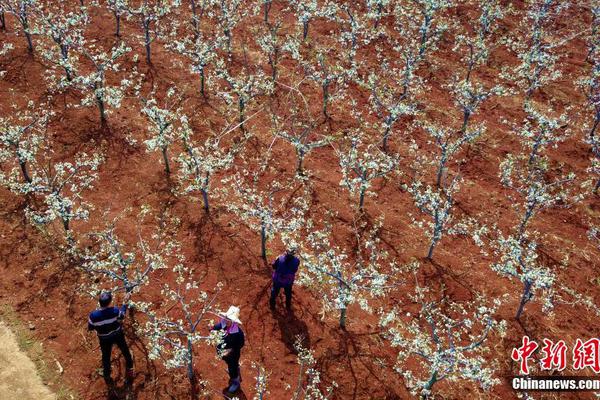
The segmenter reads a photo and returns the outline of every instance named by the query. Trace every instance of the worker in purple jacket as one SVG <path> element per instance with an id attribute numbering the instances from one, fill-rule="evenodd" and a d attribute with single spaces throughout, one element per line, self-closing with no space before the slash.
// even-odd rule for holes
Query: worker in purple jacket
<path id="1" fill-rule="evenodd" d="M 300 262 L 300 260 L 295 256 L 296 250 L 295 248 L 289 248 L 285 253 L 276 258 L 272 264 L 273 271 L 272 278 L 273 283 L 271 292 L 270 303 L 271 310 L 275 310 L 276 300 L 281 288 L 283 288 L 286 296 L 286 307 L 289 312 L 291 310 L 292 288 Z"/>

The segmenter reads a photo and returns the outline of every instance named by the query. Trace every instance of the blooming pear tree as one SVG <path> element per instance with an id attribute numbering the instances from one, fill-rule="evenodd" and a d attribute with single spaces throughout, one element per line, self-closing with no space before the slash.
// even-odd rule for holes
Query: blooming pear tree
<path id="1" fill-rule="evenodd" d="M 297 158 L 296 171 L 296 175 L 304 175 L 304 168 L 303 164 L 306 156 L 315 149 L 327 146 L 331 144 L 334 139 L 330 136 L 319 136 L 314 134 L 314 125 L 304 126 L 301 123 L 300 126 L 291 126 L 289 130 L 281 130 L 277 129 L 276 135 L 292 145 L 296 153 Z"/>
<path id="2" fill-rule="evenodd" d="M 149 358 L 153 360 L 160 359 L 167 369 L 185 368 L 193 397 L 197 395 L 196 373 L 194 367 L 194 348 L 200 343 L 216 345 L 221 341 L 222 334 L 218 332 L 206 333 L 205 321 L 212 311 L 222 286 L 219 282 L 216 286 L 213 294 L 200 289 L 198 280 L 194 276 L 194 269 L 185 266 L 182 261 L 172 267 L 175 277 L 175 284 L 164 283 L 161 293 L 166 304 L 144 307 L 143 312 L 147 315 L 148 320 L 142 330 L 149 343 Z"/>
<path id="3" fill-rule="evenodd" d="M 502 276 L 508 277 L 512 279 L 516 279 L 522 283 L 523 289 L 515 318 L 519 320 L 524 310 L 525 305 L 531 301 L 538 293 L 543 302 L 543 309 L 548 312 L 552 307 L 551 289 L 555 282 L 556 278 L 555 274 L 548 268 L 540 264 L 538 260 L 537 249 L 537 243 L 533 240 L 528 240 L 527 236 L 520 237 L 512 235 L 505 238 L 500 234 L 497 246 L 497 252 L 500 256 L 500 260 L 492 265 L 492 269 Z"/>
<path id="4" fill-rule="evenodd" d="M 227 206 L 228 210 L 237 216 L 252 229 L 260 232 L 261 244 L 261 255 L 262 259 L 267 259 L 267 242 L 276 234 L 284 234 L 300 230 L 306 223 L 305 219 L 309 206 L 305 196 L 300 196 L 289 199 L 281 198 L 281 192 L 290 189 L 289 185 L 283 184 L 275 180 L 271 181 L 270 186 L 266 189 L 261 190 L 259 186 L 262 182 L 258 173 L 250 174 L 247 170 L 225 180 L 230 190 L 227 195 L 228 202 Z M 280 198 L 275 197 L 279 194 Z"/>
<path id="5" fill-rule="evenodd" d="M 477 67 L 484 65 L 489 59 L 490 53 L 496 43 L 493 42 L 494 36 L 498 29 L 500 20 L 504 17 L 505 13 L 498 0 L 485 0 L 478 2 L 479 14 L 479 18 L 468 20 L 472 25 L 472 32 L 466 30 L 456 36 L 455 41 L 454 51 L 462 55 L 462 62 L 466 67 L 466 72 L 463 80 L 466 83 L 470 82 L 473 74 Z"/>
<path id="6" fill-rule="evenodd" d="M 306 77 L 320 86 L 322 94 L 322 114 L 326 119 L 330 119 L 329 110 L 330 104 L 332 97 L 332 85 L 337 84 L 342 84 L 346 78 L 347 71 L 342 65 L 330 63 L 325 53 L 324 49 L 318 49 L 316 53 L 315 60 L 303 60 L 301 61 Z"/>
<path id="7" fill-rule="evenodd" d="M 388 152 L 388 145 L 395 123 L 401 119 L 415 114 L 417 107 L 417 96 L 425 84 L 417 72 L 429 54 L 437 50 L 437 44 L 448 27 L 438 15 L 451 6 L 452 2 L 445 0 L 420 0 L 412 2 L 398 2 L 393 6 L 394 29 L 399 37 L 391 40 L 396 57 L 391 58 L 383 54 L 378 55 L 381 59 L 380 68 L 376 73 L 369 73 L 363 84 L 370 90 L 370 105 L 375 114 L 379 118 L 382 131 L 382 146 L 384 151 Z"/>
<path id="8" fill-rule="evenodd" d="M 0 118 L 0 165 L 7 167 L 0 170 L 0 182 L 14 192 L 23 195 L 31 192 L 33 180 L 29 171 L 30 165 L 36 162 L 38 151 L 44 143 L 43 132 L 52 114 L 48 112 L 44 114 L 41 110 L 45 107 L 41 106 L 39 111 L 35 111 L 33 102 L 29 102 L 27 108 L 15 109 L 13 114 Z"/>
<path id="9" fill-rule="evenodd" d="M 218 36 L 212 36 L 206 35 L 200 31 L 196 31 L 192 36 L 185 36 L 182 38 L 178 35 L 166 45 L 166 47 L 186 57 L 190 64 L 191 73 L 198 74 L 200 81 L 200 92 L 205 99 L 206 93 L 205 89 L 207 77 L 207 67 L 217 58 L 217 51 L 222 45 L 223 38 Z"/>
<path id="10" fill-rule="evenodd" d="M 396 268 L 393 262 L 388 265 L 383 265 L 387 257 L 387 252 L 381 248 L 377 234 L 380 224 L 374 227 L 368 235 L 357 243 L 356 260 L 352 260 L 345 249 L 335 244 L 332 238 L 331 227 L 327 226 L 323 229 L 313 229 L 311 225 L 307 226 L 308 233 L 303 241 L 301 252 L 304 267 L 303 273 L 298 280 L 299 284 L 315 291 L 321 299 L 323 318 L 327 312 L 337 311 L 339 319 L 339 327 L 346 330 L 347 311 L 350 304 L 358 304 L 364 311 L 371 311 L 368 298 L 383 297 L 391 287 Z"/>
<path id="11" fill-rule="evenodd" d="M 104 229 L 88 233 L 84 239 L 80 240 L 77 246 L 73 246 L 72 251 L 74 257 L 80 261 L 81 269 L 90 275 L 89 288 L 90 292 L 99 292 L 102 286 L 110 285 L 112 291 L 143 292 L 143 287 L 149 284 L 153 271 L 166 269 L 180 261 L 180 246 L 172 237 L 172 230 L 178 223 L 177 219 L 170 217 L 157 217 L 149 232 L 143 226 L 151 210 L 148 206 L 143 206 L 137 218 L 134 235 L 136 243 L 128 243 L 119 236 L 118 232 L 119 228 L 118 224 L 126 211 L 108 222 Z"/>
<path id="12" fill-rule="evenodd" d="M 181 117 L 181 129 L 178 130 L 177 135 L 182 144 L 184 151 L 179 155 L 177 159 L 181 166 L 179 173 L 179 179 L 182 186 L 182 193 L 187 194 L 197 192 L 201 193 L 203 200 L 205 213 L 209 211 L 209 193 L 211 185 L 211 178 L 217 173 L 230 167 L 233 162 L 235 157 L 243 148 L 244 142 L 242 141 L 227 148 L 222 144 L 219 136 L 212 136 L 207 138 L 203 144 L 199 144 L 194 138 L 194 133 L 190 126 L 186 117 Z"/>
<path id="13" fill-rule="evenodd" d="M 588 59 L 591 64 L 591 69 L 589 75 L 583 78 L 578 82 L 587 97 L 587 109 L 591 111 L 592 115 L 589 127 L 589 133 L 586 137 L 586 142 L 591 146 L 592 154 L 591 165 L 588 171 L 592 173 L 596 178 L 593 188 L 594 193 L 598 194 L 600 187 L 600 136 L 597 129 L 600 125 L 600 5 L 596 3 L 591 7 L 592 15 L 592 31 L 588 43 Z"/>
<path id="14" fill-rule="evenodd" d="M 66 82 L 60 78 L 58 87 L 68 86 L 72 80 L 78 68 L 78 62 L 76 54 L 73 54 L 72 50 L 76 51 L 82 47 L 85 42 L 84 31 L 89 21 L 89 16 L 85 7 L 83 7 L 76 11 L 68 11 L 62 6 L 52 7 L 48 4 L 46 7 L 36 9 L 35 13 L 37 24 L 33 32 L 43 37 L 47 37 L 51 43 L 45 44 L 41 47 L 41 54 L 46 60 L 64 71 Z"/>
<path id="15" fill-rule="evenodd" d="M 524 235 L 531 218 L 541 210 L 560 205 L 565 205 L 578 200 L 579 196 L 572 194 L 573 190 L 569 186 L 575 179 L 575 174 L 571 173 L 553 178 L 548 178 L 549 160 L 545 152 L 551 147 L 555 147 L 570 136 L 570 131 L 565 128 L 567 121 L 565 114 L 555 118 L 538 111 L 531 104 L 526 104 L 527 118 L 517 133 L 526 150 L 524 154 L 509 154 L 500 164 L 500 180 L 506 186 L 513 189 L 524 198 L 523 204 L 515 203 L 517 208 L 522 209 L 522 215 L 518 230 L 519 238 Z"/>
<path id="16" fill-rule="evenodd" d="M 491 303 L 481 296 L 465 303 L 454 302 L 446 298 L 439 300 L 431 299 L 426 289 L 419 286 L 418 282 L 412 301 L 420 306 L 419 313 L 413 316 L 396 308 L 382 314 L 380 324 L 386 330 L 384 335 L 390 342 L 391 346 L 398 349 L 395 370 L 402 375 L 412 394 L 426 399 L 434 396 L 436 384 L 443 381 L 453 384 L 465 382 L 474 382 L 486 391 L 500 383 L 500 379 L 494 377 L 494 371 L 486 357 L 490 350 L 489 343 L 491 334 L 496 330 L 502 335 L 505 329 L 505 323 L 495 321 L 495 315 L 500 304 L 498 298 Z"/>
<path id="17" fill-rule="evenodd" d="M 149 128 L 150 138 L 144 141 L 148 152 L 160 150 L 162 156 L 166 174 L 170 175 L 171 171 L 168 153 L 168 148 L 177 138 L 176 132 L 177 130 L 176 123 L 180 118 L 180 110 L 177 109 L 173 110 L 178 103 L 177 98 L 174 98 L 175 94 L 174 89 L 170 88 L 167 92 L 167 98 L 164 105 L 160 105 L 157 99 L 153 97 L 143 101 L 142 113 L 146 116 L 149 122 Z"/>
<path id="18" fill-rule="evenodd" d="M 20 24 L 27 42 L 28 50 L 30 54 L 33 54 L 34 48 L 32 38 L 32 31 L 31 14 L 38 6 L 37 0 L 0 0 L 0 6 L 3 12 L 14 15 Z M 3 22 L 3 27 L 6 28 L 5 22 Z"/>
<path id="19" fill-rule="evenodd" d="M 294 37 L 280 33 L 281 26 L 281 22 L 276 22 L 278 23 L 266 25 L 265 32 L 259 35 L 256 40 L 262 51 L 266 54 L 269 65 L 271 69 L 271 77 L 272 85 L 275 86 L 279 76 L 279 70 L 278 68 L 281 60 L 286 52 L 291 54 L 292 58 L 299 58 L 299 42 Z"/>
<path id="20" fill-rule="evenodd" d="M 233 50 L 232 45 L 233 35 L 233 31 L 238 24 L 247 16 L 249 10 L 243 7 L 244 2 L 241 0 L 214 0 L 212 4 L 214 5 L 217 10 L 215 13 L 217 22 L 218 25 L 225 38 L 225 49 L 230 59 L 231 59 Z"/>
<path id="21" fill-rule="evenodd" d="M 163 35 L 161 23 L 165 18 L 168 15 L 181 5 L 181 0 L 142 0 L 137 8 L 131 4 L 122 4 L 126 11 L 128 17 L 137 19 L 141 25 L 143 32 L 142 42 L 145 48 L 146 58 L 147 65 L 152 65 L 151 48 L 151 44 L 159 37 Z"/>
<path id="22" fill-rule="evenodd" d="M 364 145 L 359 137 L 353 137 L 349 147 L 345 150 L 338 151 L 338 156 L 340 165 L 342 172 L 342 179 L 340 182 L 340 186 L 346 187 L 352 195 L 358 195 L 358 207 L 359 211 L 363 212 L 365 194 L 375 195 L 375 193 L 369 191 L 373 180 L 384 177 L 397 168 L 399 161 L 398 157 L 386 154 L 372 145 Z"/>
<path id="23" fill-rule="evenodd" d="M 238 124 L 242 133 L 246 133 L 245 125 L 246 119 L 246 111 L 254 99 L 261 95 L 272 93 L 274 89 L 273 84 L 270 80 L 266 78 L 262 70 L 252 71 L 248 66 L 244 66 L 240 72 L 234 74 L 229 71 L 222 59 L 217 59 L 217 75 L 225 84 L 225 91 L 218 94 L 223 98 L 228 107 L 232 107 L 237 102 L 237 114 Z"/>
<path id="24" fill-rule="evenodd" d="M 112 13 L 115 18 L 115 36 L 121 37 L 121 20 L 123 16 L 127 16 L 129 5 L 129 0 L 106 0 L 106 6 Z"/>
<path id="25" fill-rule="evenodd" d="M 438 243 L 442 238 L 445 233 L 454 233 L 452 226 L 453 219 L 452 212 L 452 208 L 454 204 L 454 195 L 457 191 L 460 178 L 455 176 L 447 186 L 440 188 L 423 183 L 419 178 L 415 179 L 410 186 L 404 184 L 403 188 L 411 194 L 417 208 L 430 219 L 425 222 L 418 220 L 414 220 L 414 223 L 421 228 L 425 227 L 430 243 L 427 258 L 431 260 L 434 251 Z"/>
<path id="26" fill-rule="evenodd" d="M 108 85 L 106 74 L 110 72 L 116 73 L 120 72 L 118 60 L 125 54 L 132 50 L 123 42 L 121 42 L 108 52 L 98 49 L 94 46 L 88 49 L 83 49 L 80 53 L 93 65 L 93 69 L 87 76 L 80 73 L 73 79 L 73 84 L 86 92 L 86 97 L 82 99 L 82 105 L 88 106 L 94 104 L 98 107 L 100 121 L 103 127 L 106 123 L 107 107 L 114 108 L 119 108 L 126 91 L 129 87 L 133 85 L 132 81 L 128 79 L 123 79 L 115 85 Z"/>
<path id="27" fill-rule="evenodd" d="M 313 351 L 305 347 L 301 337 L 297 337 L 294 343 L 294 348 L 297 353 L 297 362 L 300 366 L 296 388 L 291 400 L 329 400 L 333 396 L 335 388 L 338 385 L 334 382 L 324 390 L 320 389 L 321 383 L 320 373 L 316 368 L 316 362 Z"/>
<path id="28" fill-rule="evenodd" d="M 41 227 L 57 220 L 61 222 L 68 240 L 72 241 L 72 233 L 69 227 L 72 221 L 88 219 L 90 210 L 94 207 L 83 200 L 82 193 L 91 188 L 98 177 L 98 169 L 104 159 L 100 153 L 94 153 L 90 155 L 83 153 L 78 153 L 72 161 L 65 161 L 52 163 L 48 161 L 48 165 L 44 166 L 42 161 L 30 165 L 38 167 L 30 172 L 32 182 L 27 184 L 28 192 L 42 200 L 42 205 L 30 205 L 26 210 L 26 214 L 34 225 Z"/>
<path id="29" fill-rule="evenodd" d="M 549 31 L 553 20 L 559 18 L 561 14 L 569 5 L 569 1 L 543 0 L 532 1 L 521 24 L 520 33 L 517 38 L 509 39 L 507 44 L 517 55 L 521 63 L 505 73 L 506 77 L 512 80 L 515 74 L 519 79 L 517 83 L 524 92 L 528 101 L 536 91 L 547 83 L 558 79 L 562 74 L 560 70 L 556 65 L 561 55 L 556 51 L 557 43 L 549 42 Z"/>

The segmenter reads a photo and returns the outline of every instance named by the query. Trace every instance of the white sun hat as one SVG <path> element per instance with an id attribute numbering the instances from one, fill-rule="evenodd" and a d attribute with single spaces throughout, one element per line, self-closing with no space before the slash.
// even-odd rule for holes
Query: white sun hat
<path id="1" fill-rule="evenodd" d="M 242 323 L 239 318 L 240 311 L 239 307 L 234 306 L 230 306 L 227 312 L 219 312 L 218 315 L 222 317 L 232 321 L 240 324 Z"/>

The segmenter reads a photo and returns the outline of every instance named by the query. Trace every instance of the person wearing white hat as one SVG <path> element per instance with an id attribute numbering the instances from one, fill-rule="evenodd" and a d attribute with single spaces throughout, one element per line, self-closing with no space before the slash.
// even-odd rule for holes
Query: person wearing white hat
<path id="1" fill-rule="evenodd" d="M 230 306 L 227 312 L 222 312 L 216 313 L 222 318 L 217 324 L 213 326 L 212 330 L 220 330 L 224 331 L 223 341 L 217 347 L 217 352 L 226 363 L 228 368 L 229 380 L 228 392 L 234 393 L 239 389 L 241 382 L 241 377 L 239 363 L 241 353 L 241 349 L 244 345 L 245 339 L 244 334 L 240 326 L 242 323 L 239 318 L 240 310 L 237 306 Z"/>

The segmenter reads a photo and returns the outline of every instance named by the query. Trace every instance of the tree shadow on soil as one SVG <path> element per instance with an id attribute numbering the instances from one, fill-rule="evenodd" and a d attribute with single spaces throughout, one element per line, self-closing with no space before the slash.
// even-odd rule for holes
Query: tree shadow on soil
<path id="1" fill-rule="evenodd" d="M 393 387 L 379 377 L 387 375 L 381 371 L 376 371 L 374 367 L 375 363 L 380 357 L 367 349 L 371 348 L 366 343 L 362 348 L 359 342 L 360 337 L 377 335 L 377 332 L 354 333 L 346 331 L 341 331 L 338 338 L 339 345 L 337 349 L 331 347 L 317 361 L 319 368 L 323 373 L 324 379 L 329 375 L 328 370 L 331 368 L 335 369 L 341 365 L 344 366 L 345 375 L 352 382 L 344 387 L 352 391 L 344 398 L 353 399 L 361 398 L 364 391 L 375 385 L 385 388 L 387 395 L 386 399 L 392 399 L 399 398 L 397 392 L 397 385 Z M 360 363 L 361 367 L 368 371 L 368 377 L 359 379 L 356 372 L 356 363 Z M 334 376 L 331 380 L 335 380 Z"/>
<path id="2" fill-rule="evenodd" d="M 291 354 L 297 354 L 297 352 L 294 345 L 298 337 L 304 348 L 310 348 L 311 342 L 308 328 L 305 322 L 297 317 L 295 312 L 291 311 L 279 311 L 277 308 L 272 314 L 277 321 L 281 334 L 281 340 Z"/>

